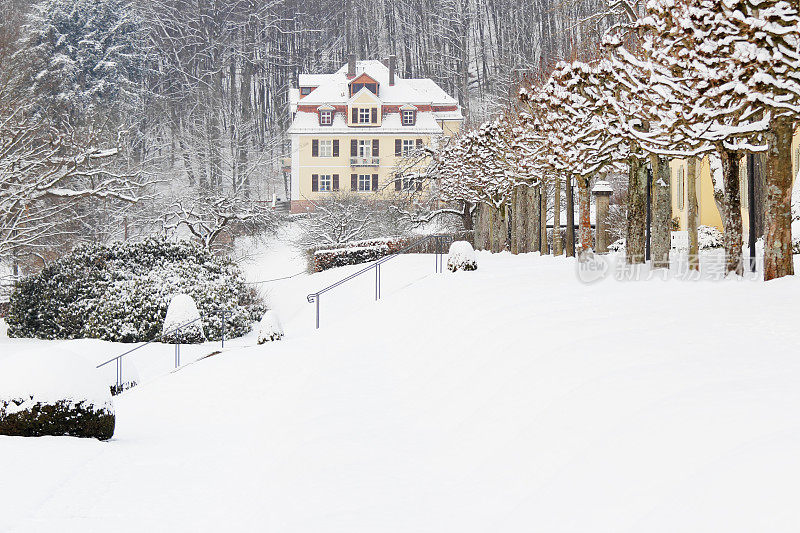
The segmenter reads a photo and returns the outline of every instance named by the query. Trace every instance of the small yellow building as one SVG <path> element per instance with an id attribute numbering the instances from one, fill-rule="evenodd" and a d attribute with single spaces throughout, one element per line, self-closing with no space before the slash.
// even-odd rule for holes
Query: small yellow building
<path id="1" fill-rule="evenodd" d="M 299 75 L 298 88 L 290 89 L 290 102 L 294 119 L 288 131 L 291 142 L 291 209 L 294 213 L 312 209 L 314 201 L 338 192 L 387 196 L 390 192 L 417 186 L 412 177 L 403 174 L 399 162 L 403 156 L 427 145 L 435 146 L 442 137 L 454 135 L 458 132 L 464 119 L 459 103 L 430 79 L 402 79 L 395 73 L 395 57 L 382 61 L 357 61 L 351 56 L 349 62 L 333 74 Z"/>
<path id="2" fill-rule="evenodd" d="M 696 182 L 696 189 L 698 205 L 698 225 L 707 225 L 723 230 L 722 219 L 715 202 L 710 159 L 707 155 L 699 163 L 699 173 Z M 672 212 L 673 219 L 677 219 L 679 230 L 684 231 L 688 228 L 688 192 L 686 188 L 687 160 L 683 159 L 676 159 L 671 162 L 671 178 Z M 743 158 L 740 167 L 740 186 L 743 229 L 746 234 L 749 226 L 748 182 L 746 158 Z M 792 163 L 793 175 L 796 176 L 800 167 L 800 129 L 794 135 L 792 154 Z"/>

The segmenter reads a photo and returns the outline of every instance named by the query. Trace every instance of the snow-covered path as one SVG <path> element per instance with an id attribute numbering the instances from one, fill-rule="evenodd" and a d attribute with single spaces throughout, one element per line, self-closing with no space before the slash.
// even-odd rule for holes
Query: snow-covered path
<path id="1" fill-rule="evenodd" d="M 310 316 L 305 309 L 285 341 L 225 352 L 139 386 L 116 399 L 117 431 L 111 442 L 58 438 L 25 439 L 0 437 L 0 474 L 4 480 L 0 508 L 0 531 L 99 531 L 462 532 L 510 531 L 585 532 L 797 532 L 800 494 L 800 367 L 797 320 L 800 281 L 692 283 L 670 282 L 580 284 L 567 259 L 479 255 L 478 272 L 423 276 L 403 290 L 385 292 L 383 301 L 330 312 L 319 333 L 299 326 Z M 302 299 L 308 287 L 302 285 L 295 296 Z"/>

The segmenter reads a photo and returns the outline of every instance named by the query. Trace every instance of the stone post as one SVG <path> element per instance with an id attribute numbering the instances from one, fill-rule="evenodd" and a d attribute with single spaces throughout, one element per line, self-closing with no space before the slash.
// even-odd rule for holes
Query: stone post
<path id="1" fill-rule="evenodd" d="M 613 189 L 608 181 L 598 180 L 592 190 L 592 194 L 595 196 L 596 212 L 596 253 L 607 253 L 609 244 L 608 229 L 608 215 L 610 199 Z"/>

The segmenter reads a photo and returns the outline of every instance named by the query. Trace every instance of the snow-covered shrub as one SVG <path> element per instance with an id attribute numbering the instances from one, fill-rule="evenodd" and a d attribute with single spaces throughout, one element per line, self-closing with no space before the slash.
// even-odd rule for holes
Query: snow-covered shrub
<path id="1" fill-rule="evenodd" d="M 320 272 L 327 269 L 370 262 L 399 251 L 408 244 L 408 240 L 401 238 L 386 238 L 361 241 L 355 241 L 348 243 L 316 247 L 308 250 L 311 259 L 309 263 L 312 272 Z"/>
<path id="2" fill-rule="evenodd" d="M 626 248 L 626 238 L 620 238 L 608 246 L 608 250 L 611 252 L 625 252 Z"/>
<path id="3" fill-rule="evenodd" d="M 468 271 L 473 271 L 477 269 L 477 261 L 475 252 L 471 244 L 466 241 L 456 241 L 451 244 L 448 255 L 447 263 L 447 267 L 451 272 L 455 272 L 459 270 Z"/>
<path id="4" fill-rule="evenodd" d="M 268 310 L 264 315 L 259 323 L 258 344 L 263 344 L 270 341 L 275 341 L 279 340 L 283 337 L 284 333 L 282 325 L 278 315 L 274 310 Z"/>
<path id="5" fill-rule="evenodd" d="M 162 342 L 191 344 L 201 343 L 206 340 L 202 320 L 194 300 L 188 294 L 177 294 L 172 297 L 168 307 L 162 330 Z"/>
<path id="6" fill-rule="evenodd" d="M 19 353 L 0 360 L 0 434 L 14 436 L 69 436 L 108 440 L 114 435 L 115 417 L 110 391 L 93 365 L 78 355 L 68 351 L 48 346 Z"/>
<path id="7" fill-rule="evenodd" d="M 699 249 L 704 250 L 723 247 L 724 243 L 724 238 L 722 232 L 715 227 L 704 225 L 700 225 L 698 228 L 698 241 Z"/>
<path id="8" fill-rule="evenodd" d="M 8 318 L 9 335 L 14 337 L 63 338 L 99 338 L 112 341 L 135 342 L 151 340 L 160 337 L 169 302 L 174 294 L 188 294 L 195 302 L 204 321 L 206 335 L 213 340 L 221 339 L 222 330 L 222 310 L 226 311 L 225 333 L 232 337 L 247 334 L 266 309 L 252 288 L 247 287 L 237 266 L 230 259 L 219 258 L 193 244 L 186 242 L 170 243 L 153 238 L 139 243 L 118 243 L 107 246 L 93 245 L 79 247 L 70 254 L 50 264 L 38 274 L 24 278 L 16 283 L 11 299 Z"/>

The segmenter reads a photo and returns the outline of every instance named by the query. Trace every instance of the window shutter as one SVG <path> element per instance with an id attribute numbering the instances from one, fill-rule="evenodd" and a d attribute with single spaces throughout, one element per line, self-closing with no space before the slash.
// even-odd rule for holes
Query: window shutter
<path id="1" fill-rule="evenodd" d="M 372 144 L 372 156 L 375 157 L 379 157 L 379 139 L 373 139 Z"/>
<path id="2" fill-rule="evenodd" d="M 358 144 L 356 139 L 351 139 L 351 157 L 357 157 L 358 153 Z"/>
<path id="3" fill-rule="evenodd" d="M 372 174 L 372 186 L 371 190 L 376 191 L 378 190 L 378 174 Z"/>
<path id="4" fill-rule="evenodd" d="M 356 174 L 351 174 L 351 191 L 357 191 L 358 189 L 358 175 Z"/>
<path id="5" fill-rule="evenodd" d="M 417 116 L 417 112 L 416 111 L 412 111 L 412 126 L 415 125 Z"/>
<path id="6" fill-rule="evenodd" d="M 396 177 L 394 185 L 395 185 L 395 191 L 400 191 L 401 189 L 402 184 L 402 180 L 400 177 Z"/>
<path id="7" fill-rule="evenodd" d="M 377 116 L 377 108 L 373 107 L 371 110 L 371 121 L 373 124 L 377 124 L 378 121 Z"/>
<path id="8" fill-rule="evenodd" d="M 359 108 L 353 107 L 351 113 L 352 123 L 354 124 L 358 123 L 358 109 Z"/>
<path id="9" fill-rule="evenodd" d="M 318 157 L 319 153 L 319 140 L 315 139 L 313 140 L 312 141 L 312 157 Z"/>
<path id="10" fill-rule="evenodd" d="M 339 175 L 337 174 L 333 174 L 332 179 L 332 190 L 334 191 L 338 191 L 339 189 Z"/>
<path id="11" fill-rule="evenodd" d="M 318 176 L 317 174 L 312 174 L 312 192 L 317 192 L 319 183 Z"/>
<path id="12" fill-rule="evenodd" d="M 332 156 L 335 157 L 339 157 L 339 141 L 338 139 L 334 139 L 332 145 Z"/>
<path id="13" fill-rule="evenodd" d="M 395 139 L 395 156 L 401 156 L 402 154 L 402 140 L 400 139 Z"/>
<path id="14" fill-rule="evenodd" d="M 416 139 L 416 148 L 419 150 L 423 148 L 423 140 L 421 139 Z"/>

